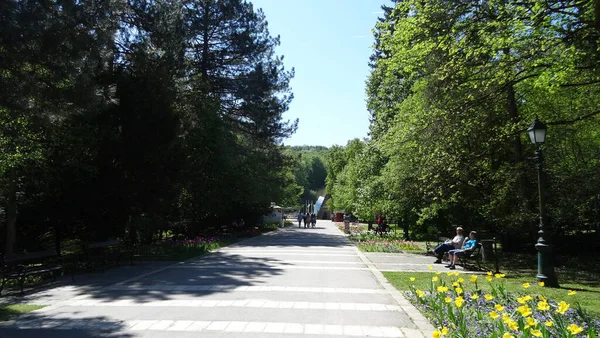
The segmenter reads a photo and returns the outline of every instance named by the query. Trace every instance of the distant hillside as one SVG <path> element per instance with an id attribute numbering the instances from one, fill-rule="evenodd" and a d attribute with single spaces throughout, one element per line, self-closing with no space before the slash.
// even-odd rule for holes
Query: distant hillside
<path id="1" fill-rule="evenodd" d="M 301 146 L 286 146 L 284 152 L 292 158 L 295 162 L 294 177 L 295 175 L 295 183 L 303 188 L 303 191 L 298 198 L 297 205 L 302 206 L 306 200 L 316 202 L 318 196 L 324 193 L 325 187 L 325 180 L 327 176 L 326 158 L 329 148 L 322 146 L 314 146 L 305 145 Z"/>
<path id="2" fill-rule="evenodd" d="M 329 149 L 328 148 L 324 146 L 317 146 L 304 145 L 300 146 L 291 146 L 285 147 L 290 149 L 295 152 L 325 152 Z"/>

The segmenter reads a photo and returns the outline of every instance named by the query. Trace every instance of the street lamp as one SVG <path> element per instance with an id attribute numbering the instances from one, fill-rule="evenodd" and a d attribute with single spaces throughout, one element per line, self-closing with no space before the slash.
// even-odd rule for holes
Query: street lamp
<path id="1" fill-rule="evenodd" d="M 545 285 L 551 287 L 559 287 L 551 258 L 552 250 L 550 243 L 546 239 L 548 234 L 545 228 L 545 206 L 542 173 L 543 159 L 542 146 L 545 141 L 547 127 L 536 117 L 534 122 L 527 130 L 530 139 L 533 144 L 537 146 L 535 153 L 538 178 L 539 212 L 540 216 L 539 230 L 538 233 L 539 237 L 535 246 L 538 253 L 538 272 L 536 277 L 538 282 L 544 282 Z"/>

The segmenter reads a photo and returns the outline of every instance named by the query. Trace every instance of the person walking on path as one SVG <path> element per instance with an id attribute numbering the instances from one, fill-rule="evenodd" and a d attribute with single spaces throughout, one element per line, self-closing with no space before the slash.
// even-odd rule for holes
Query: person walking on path
<path id="1" fill-rule="evenodd" d="M 315 228 L 317 220 L 317 217 L 315 213 L 312 213 L 311 216 L 311 222 L 312 228 Z"/>
<path id="2" fill-rule="evenodd" d="M 456 236 L 451 240 L 449 239 L 443 243 L 439 245 L 434 249 L 434 254 L 438 257 L 434 264 L 438 264 L 442 263 L 442 258 L 445 253 L 455 249 L 460 249 L 464 241 L 463 228 L 458 226 L 456 229 Z"/>
<path id="3" fill-rule="evenodd" d="M 300 211 L 297 216 L 297 219 L 299 226 L 300 229 L 303 219 L 303 215 Z"/>
<path id="4" fill-rule="evenodd" d="M 309 213 L 305 213 L 307 214 L 304 214 L 304 228 L 308 228 L 307 227 L 310 217 Z"/>

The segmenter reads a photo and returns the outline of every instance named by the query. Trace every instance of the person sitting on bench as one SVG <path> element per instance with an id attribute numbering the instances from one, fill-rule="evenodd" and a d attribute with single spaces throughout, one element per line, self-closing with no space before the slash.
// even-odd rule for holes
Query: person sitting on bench
<path id="1" fill-rule="evenodd" d="M 433 264 L 438 264 L 442 263 L 442 258 L 445 253 L 451 250 L 456 249 L 460 249 L 462 245 L 464 240 L 463 229 L 462 227 L 456 227 L 456 236 L 451 240 L 449 239 L 443 243 L 437 246 L 434 250 L 434 252 L 438 259 Z"/>
<path id="2" fill-rule="evenodd" d="M 455 249 L 448 252 L 450 264 L 445 267 L 454 270 L 457 261 L 459 257 L 471 254 L 476 247 L 477 243 L 477 238 L 476 240 L 477 235 L 476 231 L 471 231 L 469 235 L 469 240 L 465 241 L 464 245 L 463 245 L 462 249 Z"/>

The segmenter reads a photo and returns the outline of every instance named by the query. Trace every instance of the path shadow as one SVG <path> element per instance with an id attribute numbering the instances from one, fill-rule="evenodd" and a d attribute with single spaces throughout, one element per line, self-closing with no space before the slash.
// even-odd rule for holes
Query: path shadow
<path id="1" fill-rule="evenodd" d="M 124 322 L 114 320 L 99 316 L 73 319 L 67 318 L 59 318 L 46 316 L 44 313 L 32 313 L 21 317 L 11 325 L 0 327 L 0 337 L 5 338 L 36 338 L 40 337 L 49 338 L 72 338 L 113 337 L 134 337 L 124 332 L 126 328 Z"/>
<path id="2" fill-rule="evenodd" d="M 267 247 L 274 248 L 307 247 L 350 248 L 354 247 L 344 236 L 324 233 L 315 229 L 287 229 L 271 235 L 254 237 L 228 247 L 222 252 L 214 252 L 183 262 L 174 262 L 144 263 L 133 266 L 125 266 L 110 269 L 103 273 L 99 272 L 78 275 L 75 282 L 71 282 L 70 276 L 64 276 L 58 283 L 31 291 L 23 297 L 7 297 L 2 299 L 2 303 L 23 303 L 52 304 L 43 300 L 50 299 L 55 302 L 59 292 L 65 295 L 59 300 L 68 300 L 82 295 L 87 299 L 109 302 L 127 299 L 136 304 L 154 301 L 180 299 L 184 296 L 190 298 L 204 297 L 216 293 L 232 293 L 237 287 L 250 286 L 261 286 L 267 283 L 270 278 L 283 274 L 286 266 L 293 265 L 275 257 L 251 257 L 236 253 L 235 249 L 241 248 L 259 251 Z M 45 333 L 37 336 L 46 337 Z M 228 253 L 226 249 L 234 249 Z M 87 337 L 84 333 L 80 337 Z"/>
<path id="3" fill-rule="evenodd" d="M 287 230 L 272 236 L 258 237 L 245 241 L 241 244 L 236 244 L 231 246 L 232 248 L 243 247 L 247 248 L 278 247 L 283 247 L 281 248 L 292 246 L 307 247 L 316 246 L 336 248 L 346 247 L 348 248 L 353 247 L 353 244 L 343 236 L 313 231 L 318 229 L 312 229 L 296 228 Z"/>
<path id="4" fill-rule="evenodd" d="M 75 290 L 70 298 L 80 296 L 105 302 L 129 299 L 138 304 L 154 301 L 175 299 L 177 295 L 185 295 L 189 297 L 199 297 L 217 293 L 233 292 L 238 286 L 259 286 L 265 283 L 263 279 L 283 274 L 283 267 L 291 264 L 269 257 L 260 258 L 217 252 L 200 258 L 175 264 L 163 270 L 123 284 L 113 283 L 106 285 L 102 280 L 102 274 L 86 283 L 80 280 L 73 284 Z M 35 293 L 21 299 L 31 302 L 35 300 Z M 127 267 L 106 272 L 115 274 Z M 213 286 L 216 288 L 202 289 L 202 286 Z M 127 281 L 127 278 L 121 278 L 119 282 Z M 17 296 L 14 300 L 20 300 Z"/>

